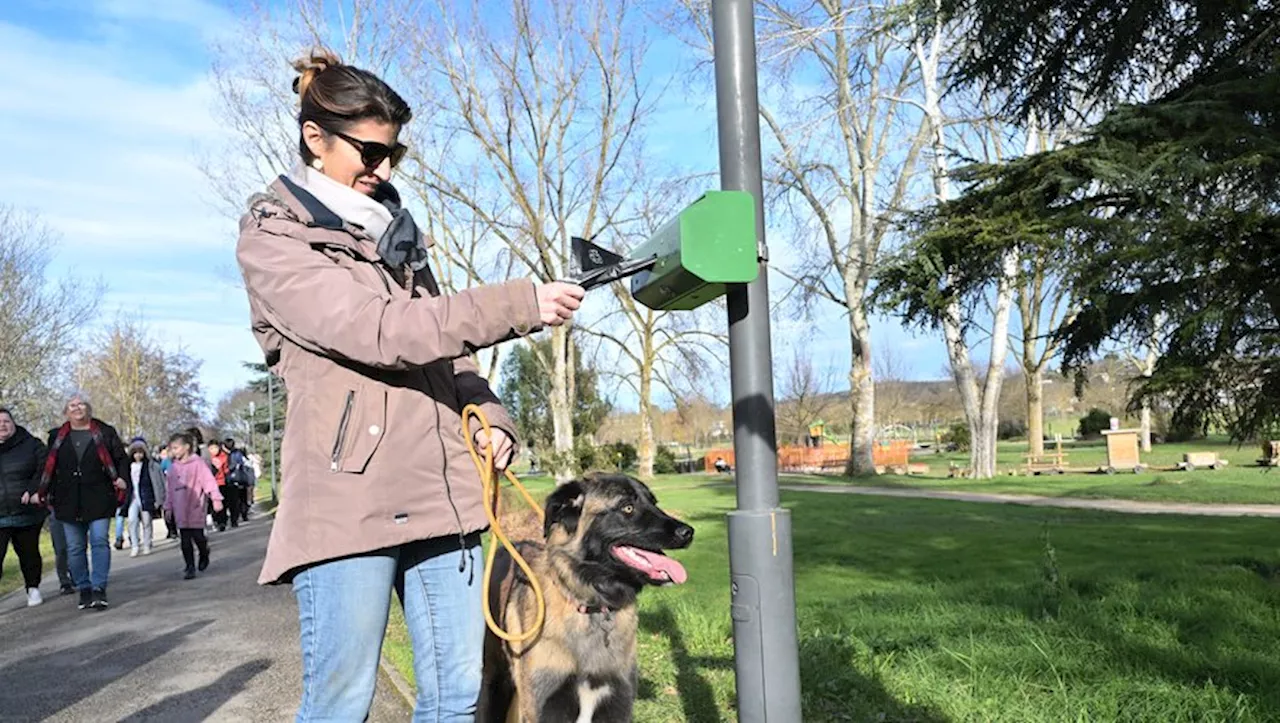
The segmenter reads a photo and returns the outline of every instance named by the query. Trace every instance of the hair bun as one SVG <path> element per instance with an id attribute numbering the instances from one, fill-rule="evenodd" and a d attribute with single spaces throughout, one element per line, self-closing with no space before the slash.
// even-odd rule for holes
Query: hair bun
<path id="1" fill-rule="evenodd" d="M 305 97 L 306 92 L 315 77 L 330 67 L 343 65 L 340 58 L 334 53 L 326 48 L 320 47 L 313 49 L 305 56 L 293 61 L 292 66 L 299 74 L 293 81 L 292 85 L 294 92 L 298 94 L 300 98 Z"/>

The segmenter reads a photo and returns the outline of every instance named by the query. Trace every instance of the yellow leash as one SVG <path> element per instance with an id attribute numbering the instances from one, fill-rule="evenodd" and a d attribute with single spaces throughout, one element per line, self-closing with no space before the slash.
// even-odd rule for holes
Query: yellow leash
<path id="1" fill-rule="evenodd" d="M 473 404 L 462 409 L 462 431 L 464 439 L 478 472 L 484 488 L 484 505 L 494 539 L 504 547 L 528 579 L 536 599 L 536 618 L 531 628 L 520 635 L 515 635 L 501 628 L 495 620 L 490 609 L 490 583 L 497 547 L 492 540 L 486 555 L 482 585 L 485 619 L 489 629 L 499 638 L 508 642 L 520 643 L 535 637 L 540 631 L 544 621 L 546 607 L 542 589 L 531 568 L 503 532 L 498 516 L 499 484 L 495 474 L 492 430 L 486 417 L 479 407 Z M 511 471 L 507 469 L 504 475 L 520 493 L 532 509 L 536 511 L 540 521 L 545 517 L 544 511 Z M 484 452 L 484 457 L 477 451 L 469 422 L 474 417 L 491 442 Z"/>

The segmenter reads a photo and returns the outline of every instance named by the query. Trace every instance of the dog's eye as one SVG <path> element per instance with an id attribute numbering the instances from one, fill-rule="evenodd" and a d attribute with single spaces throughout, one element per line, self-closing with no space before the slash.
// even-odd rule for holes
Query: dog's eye
<path id="1" fill-rule="evenodd" d="M 629 516 L 633 515 L 635 511 L 635 507 L 631 504 L 626 504 L 622 509 L 623 514 Z"/>

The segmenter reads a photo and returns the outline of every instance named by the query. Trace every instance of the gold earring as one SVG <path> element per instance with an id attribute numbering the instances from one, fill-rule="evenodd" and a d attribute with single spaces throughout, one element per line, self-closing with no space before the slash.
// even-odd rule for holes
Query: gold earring
<path id="1" fill-rule="evenodd" d="M 323 163 L 321 159 L 317 158 L 311 162 L 312 167 L 318 171 L 323 169 Z"/>

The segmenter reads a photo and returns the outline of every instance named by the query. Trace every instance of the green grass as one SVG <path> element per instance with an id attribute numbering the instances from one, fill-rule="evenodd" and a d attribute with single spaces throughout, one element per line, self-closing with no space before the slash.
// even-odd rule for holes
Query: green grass
<path id="1" fill-rule="evenodd" d="M 1280 719 L 1280 661 L 1273 651 L 1280 632 L 1280 561 L 1272 520 L 1127 516 L 1082 511 L 809 493 L 782 494 L 794 517 L 795 566 L 805 722 L 825 721 L 1259 721 Z M 699 532 L 692 548 L 674 554 L 689 568 L 690 582 L 680 587 L 646 590 L 641 597 L 639 721 L 736 721 L 725 515 L 733 506 L 732 488 L 690 488 L 688 479 L 664 478 L 653 485 L 664 506 L 693 523 Z M 413 680 L 403 623 L 396 617 L 388 635 L 387 654 L 408 679 Z"/>
<path id="2" fill-rule="evenodd" d="M 1152 453 L 1142 455 L 1142 460 L 1152 468 L 1140 474 L 1122 471 L 1113 475 L 1080 473 L 1028 476 L 1020 473 L 1027 447 L 1025 442 L 1000 443 L 997 459 L 1000 475 L 991 480 L 953 479 L 946 477 L 949 463 L 968 466 L 967 453 L 915 454 L 911 461 L 930 464 L 930 474 L 919 476 L 884 475 L 852 479 L 839 476 L 783 475 L 783 482 L 911 487 L 929 489 L 1071 497 L 1198 503 L 1280 504 L 1280 470 L 1254 466 L 1260 451 L 1253 445 L 1242 447 L 1216 440 L 1196 443 L 1156 445 Z M 1228 466 L 1218 470 L 1199 469 L 1193 472 L 1169 471 L 1188 451 L 1214 451 L 1230 462 Z M 1106 461 L 1105 445 L 1099 441 L 1064 445 L 1071 466 L 1104 466 Z"/>
<path id="3" fill-rule="evenodd" d="M 0 574 L 0 596 L 4 596 L 13 591 L 23 587 L 23 581 L 16 554 L 10 545 L 5 551 L 2 574 Z M 47 530 L 42 530 L 40 540 L 40 548 L 43 566 L 43 573 L 47 573 L 54 568 L 55 561 L 52 540 Z M 43 590 L 46 596 L 54 594 L 48 590 Z"/>

